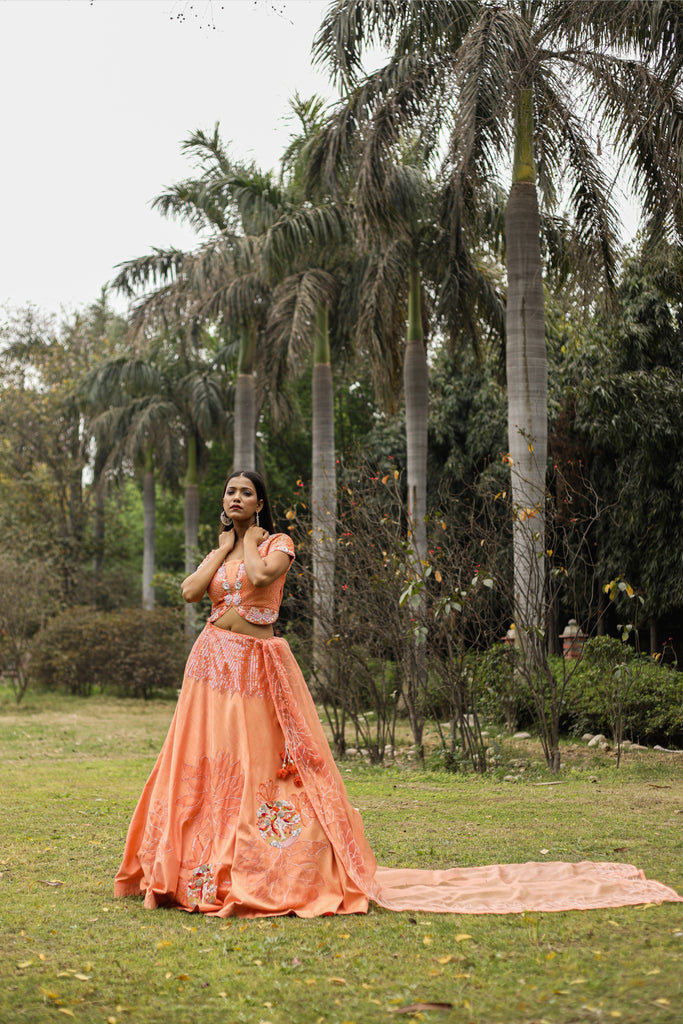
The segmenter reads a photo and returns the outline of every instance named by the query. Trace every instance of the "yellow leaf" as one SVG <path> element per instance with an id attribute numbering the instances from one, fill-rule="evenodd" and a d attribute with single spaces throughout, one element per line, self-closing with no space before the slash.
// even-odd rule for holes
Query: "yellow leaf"
<path id="1" fill-rule="evenodd" d="M 449 963 L 453 960 L 453 956 L 449 954 L 441 957 L 437 958 L 437 963 L 444 965 Z"/>
<path id="2" fill-rule="evenodd" d="M 458 942 L 464 941 L 472 938 L 471 934 L 464 933 L 460 933 L 455 936 L 455 941 Z"/>
<path id="3" fill-rule="evenodd" d="M 395 470 L 394 473 L 394 477 L 397 481 L 400 475 L 398 470 Z"/>
<path id="4" fill-rule="evenodd" d="M 182 925 L 183 929 L 189 932 L 196 933 L 197 929 L 196 926 L 188 926 Z"/>
<path id="5" fill-rule="evenodd" d="M 91 975 L 80 973 L 74 973 L 74 977 L 79 980 L 84 981 L 88 981 L 91 979 Z"/>
<path id="6" fill-rule="evenodd" d="M 46 961 L 47 959 L 46 955 L 42 953 L 40 954 L 39 955 L 39 959 L 42 961 Z"/>
<path id="7" fill-rule="evenodd" d="M 384 484 L 386 484 L 389 479 L 389 474 L 388 474 L 384 476 L 381 481 Z"/>
<path id="8" fill-rule="evenodd" d="M 433 940 L 431 935 L 425 935 L 423 938 L 423 944 L 425 945 L 429 945 L 431 944 Z"/>
<path id="9" fill-rule="evenodd" d="M 59 994 L 45 989 L 41 987 L 40 990 L 43 995 L 48 999 L 57 1000 L 59 999 Z"/>
<path id="10" fill-rule="evenodd" d="M 70 1010 L 64 1007 L 59 1007 L 57 1012 L 60 1012 L 66 1015 L 68 1015 L 75 1018 L 75 1014 Z"/>
<path id="11" fill-rule="evenodd" d="M 33 965 L 34 960 L 28 960 L 26 961 L 18 962 L 16 966 L 20 969 L 24 969 L 29 967 Z"/>
<path id="12" fill-rule="evenodd" d="M 190 976 L 186 974 L 180 974 L 176 976 L 176 980 L 183 981 L 185 981 L 190 980 Z"/>
<path id="13" fill-rule="evenodd" d="M 327 979 L 331 984 L 335 984 L 345 986 L 347 983 L 344 978 L 336 977 L 331 977 Z"/>
<path id="14" fill-rule="evenodd" d="M 305 984 L 308 986 L 313 986 L 317 984 L 317 979 L 313 978 L 310 978 L 305 980 Z"/>
<path id="15" fill-rule="evenodd" d="M 172 945 L 172 942 L 168 940 L 162 940 L 156 944 L 156 948 L 159 949 L 169 947 Z"/>
<path id="16" fill-rule="evenodd" d="M 656 1004 L 664 1006 L 669 1006 L 670 1004 L 670 1000 L 666 998 L 662 997 L 661 997 L 655 1000 Z"/>
<path id="17" fill-rule="evenodd" d="M 529 443 L 528 447 L 528 451 L 531 453 L 533 453 L 534 449 L 533 443 Z"/>
<path id="18" fill-rule="evenodd" d="M 446 531 L 447 527 L 446 523 L 442 521 L 441 524 L 442 530 L 445 531 Z"/>
<path id="19" fill-rule="evenodd" d="M 435 574 L 435 578 L 438 583 L 442 583 L 442 575 L 439 570 L 436 570 Z"/>

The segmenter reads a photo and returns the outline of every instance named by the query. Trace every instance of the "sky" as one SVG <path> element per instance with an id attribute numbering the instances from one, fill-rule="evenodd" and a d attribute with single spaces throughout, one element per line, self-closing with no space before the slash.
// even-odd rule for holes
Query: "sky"
<path id="1" fill-rule="evenodd" d="M 0 0 L 0 92 L 2 103 L 0 306 L 19 307 L 31 302 L 47 313 L 69 314 L 97 299 L 103 285 L 115 275 L 116 264 L 148 253 L 154 247 L 191 247 L 197 240 L 191 229 L 151 210 L 151 200 L 168 186 L 191 175 L 192 167 L 179 145 L 196 128 L 212 129 L 216 120 L 234 158 L 255 160 L 262 169 L 276 169 L 293 127 L 287 120 L 289 101 L 297 90 L 305 99 L 315 93 L 331 100 L 336 95 L 325 74 L 311 66 L 311 43 L 329 2 L 325 0 Z M 119 298 L 114 305 L 123 312 L 126 304 Z"/>

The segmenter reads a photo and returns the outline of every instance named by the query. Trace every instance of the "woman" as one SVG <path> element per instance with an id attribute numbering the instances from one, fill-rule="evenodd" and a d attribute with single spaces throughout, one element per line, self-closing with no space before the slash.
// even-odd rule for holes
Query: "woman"
<path id="1" fill-rule="evenodd" d="M 181 585 L 184 600 L 197 603 L 207 591 L 212 601 L 211 615 L 190 654 L 176 711 L 166 740 L 138 804 L 128 832 L 123 861 L 115 881 L 115 895 L 144 894 L 145 906 L 173 905 L 211 915 L 252 917 L 294 914 L 302 917 L 367 911 L 370 898 L 386 908 L 462 913 L 499 913 L 612 906 L 680 899 L 673 890 L 649 881 L 631 865 L 543 863 L 435 871 L 379 869 L 365 839 L 360 815 L 349 803 L 306 684 L 285 640 L 273 636 L 287 572 L 295 556 L 291 537 L 275 532 L 264 483 L 256 473 L 233 472 L 224 485 L 219 544 Z"/>
<path id="2" fill-rule="evenodd" d="M 255 472 L 232 473 L 224 488 L 218 546 L 182 584 L 183 599 L 197 603 L 207 591 L 213 603 L 210 618 L 190 653 L 178 705 L 167 738 L 131 822 L 122 865 L 115 880 L 115 895 L 145 893 L 145 905 L 173 904 L 222 916 L 233 914 L 248 917 L 294 913 L 305 916 L 366 911 L 376 864 L 364 837 L 361 817 L 349 804 L 304 680 L 285 640 L 273 636 L 286 574 L 295 556 L 291 537 L 275 532 L 264 483 Z"/>

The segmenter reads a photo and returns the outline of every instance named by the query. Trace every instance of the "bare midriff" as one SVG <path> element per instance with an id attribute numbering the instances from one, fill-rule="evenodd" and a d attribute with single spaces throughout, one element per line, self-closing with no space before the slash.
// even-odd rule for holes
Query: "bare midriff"
<path id="1" fill-rule="evenodd" d="M 213 624 L 214 626 L 229 631 L 251 636 L 258 639 L 264 639 L 274 637 L 273 625 L 262 625 L 251 623 L 246 620 L 237 612 L 235 608 L 228 608 Z"/>

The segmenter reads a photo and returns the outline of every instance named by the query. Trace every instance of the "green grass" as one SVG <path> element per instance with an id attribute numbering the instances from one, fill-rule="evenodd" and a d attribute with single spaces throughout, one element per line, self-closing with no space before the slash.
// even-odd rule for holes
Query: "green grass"
<path id="1" fill-rule="evenodd" d="M 343 1024 L 411 1019 L 396 1012 L 419 1002 L 452 1003 L 451 1010 L 414 1013 L 413 1019 L 480 1024 L 567 1024 L 595 1021 L 675 1023 L 683 1020 L 683 910 L 680 904 L 600 911 L 479 917 L 387 912 L 373 907 L 367 917 L 340 917 L 303 921 L 295 918 L 249 921 L 210 919 L 173 910 L 145 911 L 138 899 L 112 900 L 112 880 L 119 863 L 129 818 L 170 722 L 173 704 L 28 695 L 22 707 L 0 702 L 0 752 L 2 756 L 0 878 L 0 1022 L 36 1024 L 70 1019 L 88 1024 L 200 1023 Z M 352 802 L 363 812 L 367 833 L 381 864 L 435 867 L 533 859 L 614 859 L 637 864 L 650 876 L 682 890 L 683 758 L 654 752 L 627 755 L 618 771 L 611 756 L 566 744 L 560 780 L 545 774 L 534 743 L 506 744 L 505 763 L 490 777 L 450 776 L 405 765 L 374 768 L 355 760 L 341 764 Z M 502 781 L 510 766 L 524 777 L 517 784 Z"/>

